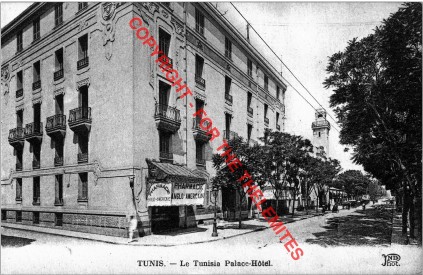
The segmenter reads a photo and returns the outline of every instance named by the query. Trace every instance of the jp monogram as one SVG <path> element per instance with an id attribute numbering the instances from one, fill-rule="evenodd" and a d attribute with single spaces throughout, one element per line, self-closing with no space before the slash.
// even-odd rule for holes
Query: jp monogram
<path id="1" fill-rule="evenodd" d="M 397 254 L 392 253 L 387 255 L 383 254 L 381 255 L 384 257 L 384 261 L 386 261 L 381 265 L 384 266 L 400 266 L 398 262 L 400 261 L 401 257 Z"/>

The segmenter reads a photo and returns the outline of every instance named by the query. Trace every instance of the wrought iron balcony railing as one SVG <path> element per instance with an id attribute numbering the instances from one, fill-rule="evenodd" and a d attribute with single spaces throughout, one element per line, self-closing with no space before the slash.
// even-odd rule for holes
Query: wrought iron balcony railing
<path id="1" fill-rule="evenodd" d="M 181 121 L 180 114 L 180 110 L 177 109 L 177 108 L 162 104 L 156 103 L 155 113 L 155 117 L 158 118 L 164 118 L 180 123 Z"/>
<path id="2" fill-rule="evenodd" d="M 83 69 L 84 68 L 88 66 L 89 64 L 89 59 L 90 58 L 86 57 L 84 58 L 83 58 L 78 61 L 77 62 L 77 70 Z"/>
<path id="3" fill-rule="evenodd" d="M 32 83 L 32 87 L 33 91 L 37 90 L 37 89 L 41 88 L 41 80 L 37 80 L 39 81 L 36 81 Z"/>
<path id="4" fill-rule="evenodd" d="M 54 72 L 54 81 L 56 81 L 64 77 L 64 70 L 62 69 L 57 70 L 59 71 Z"/>
<path id="5" fill-rule="evenodd" d="M 223 135 L 224 139 L 228 140 L 238 137 L 238 134 L 236 132 L 232 131 L 228 131 L 224 130 L 223 133 Z"/>
<path id="6" fill-rule="evenodd" d="M 247 107 L 247 113 L 251 118 L 253 115 L 254 111 L 252 107 Z"/>
<path id="7" fill-rule="evenodd" d="M 42 137 L 43 133 L 43 126 L 42 122 L 33 122 L 25 125 L 25 138 L 28 139 L 34 137 Z"/>
<path id="8" fill-rule="evenodd" d="M 33 205 L 40 205 L 40 197 L 33 197 Z"/>
<path id="9" fill-rule="evenodd" d="M 88 121 L 91 122 L 91 107 L 79 107 L 71 110 L 70 110 L 68 123 L 72 124 L 80 122 L 84 122 Z"/>
<path id="10" fill-rule="evenodd" d="M 233 102 L 233 96 L 228 93 L 225 93 L 225 98 L 226 102 L 230 103 L 231 105 Z"/>
<path id="11" fill-rule="evenodd" d="M 22 171 L 22 163 L 17 162 L 15 167 L 16 169 L 16 171 Z"/>
<path id="12" fill-rule="evenodd" d="M 63 200 L 63 198 L 55 198 L 54 206 L 55 205 L 56 206 L 60 206 L 64 205 Z"/>
<path id="13" fill-rule="evenodd" d="M 331 125 L 330 125 L 329 121 L 325 120 L 320 120 L 322 121 L 318 121 L 312 122 L 312 126 L 313 130 L 315 128 L 321 128 L 328 127 L 330 130 Z"/>
<path id="14" fill-rule="evenodd" d="M 38 160 L 33 160 L 32 165 L 33 169 L 40 169 L 40 161 Z"/>
<path id="15" fill-rule="evenodd" d="M 265 125 L 268 125 L 269 123 L 269 118 L 265 117 L 264 120 Z"/>
<path id="16" fill-rule="evenodd" d="M 202 88 L 204 89 L 205 87 L 205 81 L 201 76 L 197 75 L 195 75 L 195 80 L 196 84 L 197 84 Z"/>
<path id="17" fill-rule="evenodd" d="M 54 166 L 63 166 L 63 157 L 60 157 L 58 156 L 54 158 Z"/>
<path id="18" fill-rule="evenodd" d="M 16 92 L 16 98 L 22 97 L 23 95 L 23 88 L 19 88 L 21 89 L 17 89 Z"/>
<path id="19" fill-rule="evenodd" d="M 173 153 L 167 152 L 160 152 L 159 155 L 160 160 L 169 161 L 173 162 Z"/>
<path id="20" fill-rule="evenodd" d="M 88 153 L 78 153 L 77 157 L 78 163 L 87 163 L 88 161 Z"/>
<path id="21" fill-rule="evenodd" d="M 9 135 L 8 140 L 9 138 L 9 143 L 19 140 L 23 140 L 25 135 L 25 133 L 24 128 L 20 127 L 16 127 L 18 128 L 10 129 L 9 131 Z"/>
<path id="22" fill-rule="evenodd" d="M 66 116 L 62 114 L 57 114 L 47 118 L 46 129 L 46 131 L 50 131 L 57 128 L 66 128 Z"/>

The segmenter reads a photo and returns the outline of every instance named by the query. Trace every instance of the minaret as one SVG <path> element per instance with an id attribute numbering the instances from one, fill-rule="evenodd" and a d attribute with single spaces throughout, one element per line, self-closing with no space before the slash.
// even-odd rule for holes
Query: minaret
<path id="1" fill-rule="evenodd" d="M 326 118 L 327 112 L 323 109 L 318 109 L 315 113 L 315 120 L 312 124 L 313 135 L 313 139 L 312 143 L 316 149 L 316 153 L 317 155 L 321 155 L 323 149 L 326 156 L 329 156 L 329 132 L 331 127 L 329 122 L 328 122 Z"/>

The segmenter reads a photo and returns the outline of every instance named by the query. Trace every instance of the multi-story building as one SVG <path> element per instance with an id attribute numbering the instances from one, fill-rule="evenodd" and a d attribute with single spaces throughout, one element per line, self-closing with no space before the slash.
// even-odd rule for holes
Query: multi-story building
<path id="1" fill-rule="evenodd" d="M 69 2 L 65 3 L 35 3 L 2 29 L 1 158 L 1 203 L 2 223 L 42 226 L 119 236 L 125 236 L 128 216 L 137 212 L 140 234 L 147 234 L 163 229 L 164 225 L 175 227 L 191 226 L 212 218 L 214 200 L 210 188 L 210 179 L 215 173 L 210 160 L 224 137 L 239 135 L 253 142 L 262 136 L 265 128 L 283 131 L 285 85 L 280 76 L 249 42 L 209 3 L 104 3 Z M 174 86 L 163 76 L 150 54 L 152 50 L 138 40 L 128 22 L 135 17 L 140 17 L 167 56 L 194 93 L 193 99 L 179 98 Z M 213 125 L 220 129 L 221 136 L 212 142 L 193 117 L 189 103 L 195 104 L 195 109 L 204 108 L 213 120 Z M 218 207 L 232 210 L 235 206 L 235 193 L 225 189 L 217 197 Z"/>

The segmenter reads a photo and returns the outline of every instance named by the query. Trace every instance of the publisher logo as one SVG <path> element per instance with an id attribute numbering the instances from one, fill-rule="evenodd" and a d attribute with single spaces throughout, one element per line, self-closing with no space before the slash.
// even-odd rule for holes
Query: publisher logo
<path id="1" fill-rule="evenodd" d="M 399 262 L 401 258 L 398 254 L 392 253 L 390 254 L 386 254 L 388 255 L 382 254 L 382 255 L 384 258 L 384 264 L 383 262 L 382 266 L 400 266 L 399 263 Z"/>

